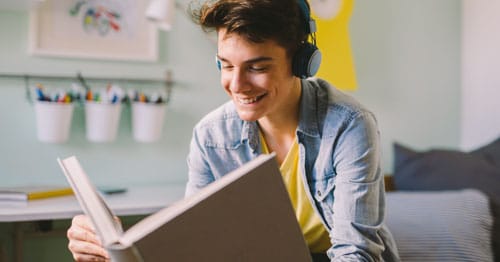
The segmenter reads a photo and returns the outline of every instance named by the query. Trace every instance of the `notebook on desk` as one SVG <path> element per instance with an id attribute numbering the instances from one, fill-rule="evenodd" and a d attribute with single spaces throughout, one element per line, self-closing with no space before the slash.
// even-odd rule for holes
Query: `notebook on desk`
<path id="1" fill-rule="evenodd" d="M 33 200 L 50 198 L 62 196 L 72 195 L 73 193 L 72 188 L 65 186 L 43 186 L 40 185 L 36 186 L 30 186 L 8 187 L 0 187 L 0 201 L 28 201 Z"/>
<path id="2" fill-rule="evenodd" d="M 114 261 L 143 261 L 147 262 L 164 261 L 282 261 L 290 262 L 299 261 L 311 261 L 309 252 L 299 226 L 274 155 L 262 155 L 202 189 L 196 194 L 143 219 L 124 232 L 113 222 L 111 211 L 96 192 L 76 159 L 72 157 L 59 162 L 86 214 L 90 217 Z M 96 215 L 96 210 L 101 210 L 101 216 Z M 103 223 L 104 219 L 108 223 L 107 228 Z M 91 200 L 93 195 L 94 202 L 90 205 Z"/>

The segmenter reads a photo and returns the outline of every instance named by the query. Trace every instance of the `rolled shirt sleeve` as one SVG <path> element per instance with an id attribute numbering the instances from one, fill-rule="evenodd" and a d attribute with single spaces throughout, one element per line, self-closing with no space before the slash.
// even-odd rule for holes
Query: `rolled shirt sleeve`
<path id="1" fill-rule="evenodd" d="M 383 261 L 382 256 L 384 249 L 384 242 L 380 231 L 383 225 L 385 204 L 383 182 L 381 177 L 379 135 L 375 119 L 371 113 L 362 111 L 347 124 L 346 128 L 339 137 L 334 153 L 334 169 L 336 173 L 335 188 L 331 191 L 334 196 L 333 207 L 333 225 L 330 234 L 332 246 L 327 252 L 333 261 Z"/>

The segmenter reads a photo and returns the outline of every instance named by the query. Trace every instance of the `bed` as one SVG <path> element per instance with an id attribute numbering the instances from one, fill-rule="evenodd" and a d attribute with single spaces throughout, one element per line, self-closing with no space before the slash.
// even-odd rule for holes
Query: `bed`
<path id="1" fill-rule="evenodd" d="M 500 153 L 500 138 L 489 144 L 470 152 L 442 149 L 435 149 L 419 152 L 398 143 L 394 145 L 395 163 L 394 174 L 385 177 L 387 196 L 386 222 L 395 239 L 402 261 L 500 261 Z"/>

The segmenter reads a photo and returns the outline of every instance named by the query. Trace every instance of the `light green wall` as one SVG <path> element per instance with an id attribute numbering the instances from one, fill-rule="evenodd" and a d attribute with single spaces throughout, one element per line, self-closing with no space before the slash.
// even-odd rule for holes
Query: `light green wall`
<path id="1" fill-rule="evenodd" d="M 173 69 L 175 81 L 179 83 L 173 90 L 171 102 L 167 110 L 164 139 L 154 144 L 139 144 L 131 138 L 129 110 L 123 111 L 118 141 L 108 144 L 93 144 L 86 141 L 81 108 L 76 108 L 70 142 L 63 144 L 44 144 L 36 141 L 33 108 L 24 98 L 24 82 L 17 79 L 0 79 L 0 185 L 20 184 L 27 181 L 37 183 L 46 182 L 65 183 L 55 160 L 59 156 L 77 155 L 94 181 L 99 184 L 116 183 L 120 185 L 142 184 L 173 181 L 185 181 L 187 168 L 185 162 L 192 126 L 207 112 L 227 99 L 218 84 L 218 75 L 212 58 L 217 48 L 185 16 L 178 14 L 174 30 L 160 36 L 161 55 L 158 63 L 96 61 L 72 59 L 31 57 L 27 55 L 28 13 L 0 11 L 0 73 L 5 72 L 72 75 L 78 70 L 89 76 L 161 77 L 167 68 Z M 460 67 L 461 1 L 449 0 L 424 0 L 420 1 L 400 0 L 382 0 L 378 1 L 356 1 L 351 24 L 351 37 L 358 79 L 359 89 L 351 93 L 376 113 L 380 125 L 383 149 L 383 172 L 392 172 L 392 141 L 399 141 L 419 149 L 438 146 L 455 148 L 459 146 L 460 110 Z M 46 248 L 29 242 L 30 253 L 45 257 Z M 9 231 L 5 224 L 0 224 L 0 241 L 8 242 Z M 60 236 L 52 245 L 55 250 L 66 249 L 64 237 Z"/>
<path id="2" fill-rule="evenodd" d="M 27 12 L 0 12 L 0 72 L 75 75 L 78 70 L 88 76 L 98 76 L 152 78 L 163 78 L 166 69 L 171 69 L 177 85 L 173 87 L 171 102 L 168 106 L 163 139 L 157 143 L 149 144 L 136 143 L 132 138 L 130 124 L 130 110 L 126 108 L 122 113 L 121 123 L 117 141 L 106 144 L 87 143 L 85 136 L 83 108 L 76 108 L 69 142 L 62 144 L 48 144 L 39 142 L 36 138 L 34 110 L 25 98 L 24 81 L 20 79 L 10 79 L 0 78 L 0 96 L 4 98 L 0 106 L 0 177 L 3 185 L 13 185 L 28 182 L 66 183 L 55 159 L 71 155 L 77 155 L 88 173 L 97 184 L 117 183 L 124 185 L 186 180 L 186 157 L 192 126 L 207 112 L 226 100 L 226 95 L 219 88 L 217 71 L 214 65 L 213 58 L 216 48 L 186 16 L 177 15 L 177 24 L 171 32 L 160 34 L 160 43 L 161 49 L 159 63 L 94 61 L 65 58 L 30 57 L 26 54 L 27 46 L 28 22 L 29 18 Z"/>
<path id="3" fill-rule="evenodd" d="M 92 144 L 85 140 L 82 108 L 76 108 L 70 142 L 63 144 L 44 144 L 36 140 L 33 108 L 25 99 L 22 79 L 0 79 L 0 96 L 4 98 L 0 106 L 0 175 L 3 184 L 7 185 L 39 180 L 65 183 L 54 159 L 59 156 L 77 155 L 83 162 L 90 175 L 95 177 L 96 183 L 111 183 L 118 180 L 120 184 L 147 183 L 158 181 L 185 180 L 186 167 L 185 159 L 192 126 L 205 113 L 227 99 L 218 84 L 218 75 L 212 61 L 216 48 L 187 17 L 179 14 L 175 28 L 170 33 L 160 35 L 160 61 L 155 63 L 134 62 L 130 63 L 57 58 L 33 57 L 27 55 L 28 13 L 0 11 L 0 72 L 74 75 L 78 70 L 89 76 L 162 77 L 166 68 L 174 70 L 174 78 L 179 84 L 174 88 L 167 112 L 164 139 L 154 144 L 139 144 L 131 138 L 129 109 L 123 110 L 118 141 L 108 144 Z M 351 37 L 358 79 L 359 89 L 351 93 L 376 113 L 380 125 L 383 144 L 383 161 L 385 173 L 392 170 L 391 143 L 396 140 L 420 148 L 435 146 L 457 147 L 459 142 L 460 113 L 460 2 L 452 0 L 440 1 L 411 1 L 385 0 L 356 2 L 351 23 Z"/>
<path id="4" fill-rule="evenodd" d="M 421 1 L 399 0 L 385 0 L 381 1 L 355 1 L 354 13 L 351 22 L 351 38 L 355 59 L 359 89 L 352 94 L 375 113 L 380 126 L 383 150 L 383 168 L 386 173 L 392 172 L 392 144 L 395 140 L 420 150 L 436 147 L 458 148 L 460 140 L 460 109 L 461 85 L 460 80 L 461 56 L 461 1 L 449 0 L 441 1 L 425 0 Z"/>

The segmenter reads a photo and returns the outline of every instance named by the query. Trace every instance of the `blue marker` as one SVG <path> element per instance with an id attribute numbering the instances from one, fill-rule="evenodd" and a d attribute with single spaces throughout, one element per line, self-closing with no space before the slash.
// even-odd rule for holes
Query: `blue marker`
<path id="1" fill-rule="evenodd" d="M 36 90 L 39 102 L 40 101 L 44 101 L 44 96 L 42 90 L 40 88 L 36 88 Z"/>
<path id="2" fill-rule="evenodd" d="M 118 97 L 115 93 L 112 98 L 111 103 L 114 104 L 118 101 Z"/>

